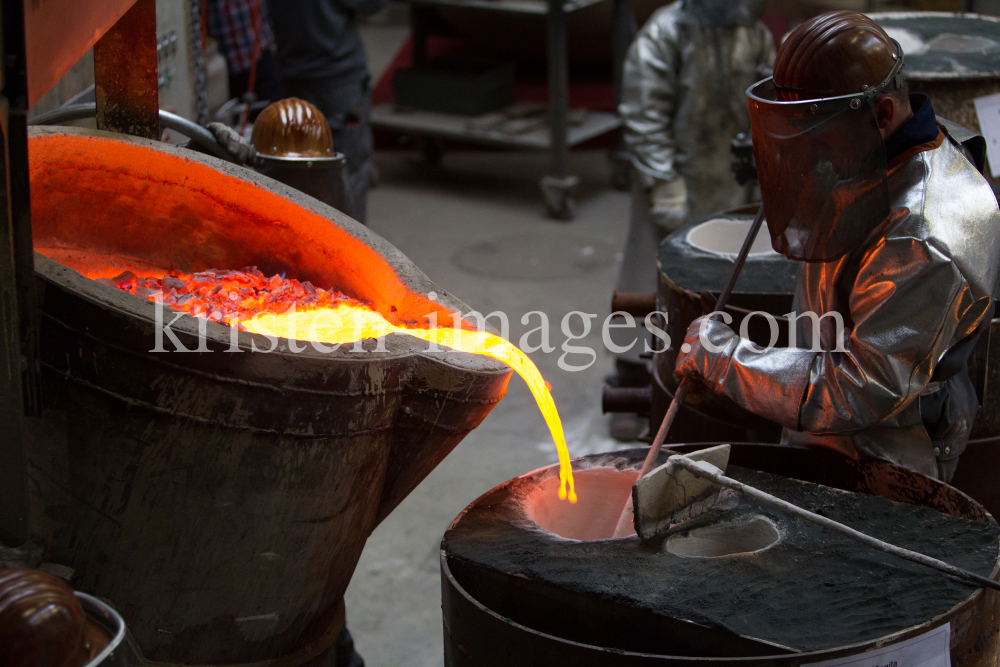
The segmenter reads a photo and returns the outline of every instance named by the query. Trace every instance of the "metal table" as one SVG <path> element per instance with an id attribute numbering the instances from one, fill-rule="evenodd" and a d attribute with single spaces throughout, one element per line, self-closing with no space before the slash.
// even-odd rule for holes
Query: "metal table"
<path id="1" fill-rule="evenodd" d="M 413 58 L 414 65 L 427 64 L 427 14 L 437 6 L 543 16 L 547 17 L 548 127 L 519 134 L 469 128 L 468 117 L 432 112 L 399 109 L 392 103 L 377 105 L 372 112 L 372 125 L 421 137 L 444 138 L 523 149 L 550 150 L 552 155 L 550 173 L 539 182 L 548 214 L 554 218 L 567 220 L 572 218 L 574 209 L 573 193 L 579 177 L 568 173 L 567 161 L 569 148 L 607 132 L 619 129 L 622 124 L 616 114 L 591 111 L 581 123 L 571 127 L 569 122 L 568 89 L 568 67 L 566 14 L 606 0 L 400 0 L 410 4 Z M 613 47 L 616 99 L 620 99 L 621 68 L 628 47 L 636 31 L 629 0 L 611 0 L 614 16 Z M 616 186 L 622 179 L 616 174 Z"/>

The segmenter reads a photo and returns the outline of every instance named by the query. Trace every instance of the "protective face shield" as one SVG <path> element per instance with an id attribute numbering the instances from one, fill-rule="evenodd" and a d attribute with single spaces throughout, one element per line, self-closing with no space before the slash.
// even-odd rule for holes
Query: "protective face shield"
<path id="1" fill-rule="evenodd" d="M 896 44 L 898 58 L 883 84 L 855 94 L 807 100 L 785 101 L 770 77 L 747 90 L 754 151 L 766 219 L 774 250 L 792 259 L 807 261 L 833 261 L 857 247 L 872 230 L 888 216 L 890 211 L 887 178 L 887 158 L 874 107 L 876 95 L 894 90 L 901 85 L 902 49 Z"/>
<path id="2" fill-rule="evenodd" d="M 765 0 L 685 0 L 685 10 L 701 25 L 720 28 L 748 27 L 755 24 L 763 14 L 765 6 Z"/>

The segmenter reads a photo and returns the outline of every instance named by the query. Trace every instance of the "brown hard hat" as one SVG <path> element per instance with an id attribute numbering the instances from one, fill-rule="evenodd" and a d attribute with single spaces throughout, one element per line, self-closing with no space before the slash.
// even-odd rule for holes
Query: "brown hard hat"
<path id="1" fill-rule="evenodd" d="M 333 157 L 333 147 L 331 130 L 325 117 L 315 105 L 297 98 L 287 98 L 273 103 L 264 109 L 257 118 L 252 131 L 251 142 L 258 154 L 264 156 L 287 157 Z"/>
<path id="2" fill-rule="evenodd" d="M 848 11 L 835 11 L 819 15 L 802 23 L 792 31 L 778 49 L 774 67 L 774 82 L 783 99 L 800 100 L 845 95 L 857 93 L 866 88 L 881 85 L 892 70 L 896 61 L 902 54 L 897 52 L 897 46 L 882 28 L 870 18 L 860 13 Z"/>

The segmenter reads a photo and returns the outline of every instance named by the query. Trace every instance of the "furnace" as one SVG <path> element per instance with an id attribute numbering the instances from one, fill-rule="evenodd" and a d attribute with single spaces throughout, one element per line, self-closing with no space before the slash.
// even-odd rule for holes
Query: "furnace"
<path id="1" fill-rule="evenodd" d="M 432 283 L 394 247 L 336 210 L 249 170 L 160 142 L 88 130 L 33 128 L 30 137 L 35 266 L 39 289 L 44 413 L 28 422 L 33 528 L 47 541 L 48 558 L 76 569 L 75 586 L 114 603 L 123 615 L 136 649 L 149 661 L 192 664 L 234 664 L 279 658 L 294 666 L 328 653 L 344 622 L 343 594 L 370 531 L 486 416 L 505 393 L 511 369 L 487 357 L 442 348 L 428 351 L 426 342 L 406 335 L 390 334 L 381 353 L 375 340 L 363 340 L 361 355 L 347 346 L 328 354 L 281 339 L 275 349 L 266 337 L 168 310 L 166 322 L 154 303 L 97 280 L 129 270 L 138 276 L 256 266 L 266 276 L 285 273 L 361 300 L 390 322 L 426 326 L 426 315 L 437 312 L 440 325 L 470 309 Z M 184 352 L 161 329 L 179 314 L 171 328 Z"/>

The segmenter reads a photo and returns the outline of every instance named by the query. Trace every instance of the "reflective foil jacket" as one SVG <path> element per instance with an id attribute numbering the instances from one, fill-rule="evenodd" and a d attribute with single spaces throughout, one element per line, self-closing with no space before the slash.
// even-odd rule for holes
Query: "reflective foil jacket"
<path id="1" fill-rule="evenodd" d="M 647 188 L 682 176 L 686 181 L 692 218 L 745 204 L 746 190 L 735 182 L 731 172 L 730 143 L 738 133 L 750 130 L 745 90 L 760 78 L 757 67 L 772 67 L 775 55 L 772 37 L 768 29 L 759 21 L 749 27 L 722 28 L 703 25 L 685 9 L 686 2 L 680 1 L 658 10 L 638 33 L 629 50 L 624 66 L 622 101 L 618 109 L 625 126 L 624 136 L 633 164 L 645 178 Z"/>
<path id="2" fill-rule="evenodd" d="M 797 319 L 795 347 L 757 351 L 736 335 L 720 341 L 725 350 L 717 354 L 722 364 L 712 380 L 716 389 L 750 410 L 784 425 L 783 443 L 829 446 L 851 456 L 883 459 L 936 478 L 938 474 L 931 441 L 921 421 L 919 396 L 939 389 L 931 379 L 937 365 L 948 350 L 974 332 L 990 306 L 1000 271 L 1000 212 L 990 186 L 946 135 L 941 145 L 890 161 L 888 184 L 892 209 L 889 217 L 870 234 L 858 250 L 833 262 L 801 264 L 794 304 L 795 313 L 838 314 L 844 323 L 841 351 L 837 351 L 836 319 L 823 316 L 818 327 L 819 341 L 814 341 L 814 326 L 808 317 Z"/>

